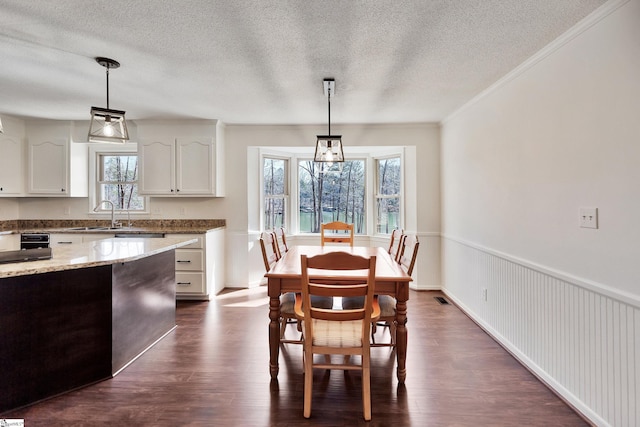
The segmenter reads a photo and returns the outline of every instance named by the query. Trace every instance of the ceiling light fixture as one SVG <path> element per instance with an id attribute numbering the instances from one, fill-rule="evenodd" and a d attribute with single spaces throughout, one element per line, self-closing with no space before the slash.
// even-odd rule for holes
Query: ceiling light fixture
<path id="1" fill-rule="evenodd" d="M 107 108 L 91 107 L 91 119 L 88 137 L 89 142 L 126 143 L 129 139 L 128 132 L 124 115 L 125 111 L 109 109 L 109 70 L 119 68 L 120 63 L 110 58 L 96 57 L 95 60 L 101 65 L 106 68 L 106 94 Z"/>
<path id="2" fill-rule="evenodd" d="M 317 141 L 314 161 L 319 162 L 325 162 L 329 163 L 338 162 L 344 162 L 344 156 L 341 135 L 331 135 L 331 115 L 330 102 L 331 96 L 335 94 L 335 82 L 333 78 L 328 78 L 323 80 L 324 88 L 324 93 L 328 100 L 328 135 L 317 135 Z"/>

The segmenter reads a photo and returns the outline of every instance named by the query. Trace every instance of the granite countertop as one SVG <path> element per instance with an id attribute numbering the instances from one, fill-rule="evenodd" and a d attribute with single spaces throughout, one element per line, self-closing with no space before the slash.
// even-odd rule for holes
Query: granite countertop
<path id="1" fill-rule="evenodd" d="M 52 259 L 6 264 L 0 265 L 0 278 L 35 274 L 99 266 L 132 261 L 159 253 L 175 249 L 196 242 L 197 239 L 170 237 L 166 238 L 110 238 L 89 242 L 52 248 Z"/>
<path id="2" fill-rule="evenodd" d="M 104 234 L 125 233 L 132 234 L 155 233 L 178 234 L 201 234 L 214 229 L 225 227 L 226 223 L 225 219 L 187 220 L 168 219 L 164 220 L 139 220 L 133 221 L 133 227 L 108 228 L 111 221 L 99 220 L 17 220 L 0 222 L 0 232 L 9 234 L 14 233 L 99 233 Z M 105 227 L 100 229 L 94 227 Z"/>

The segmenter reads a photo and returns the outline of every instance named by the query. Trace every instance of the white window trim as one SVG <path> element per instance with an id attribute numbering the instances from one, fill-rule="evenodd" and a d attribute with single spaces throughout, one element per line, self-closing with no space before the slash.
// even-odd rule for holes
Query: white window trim
<path id="1" fill-rule="evenodd" d="M 89 146 L 89 175 L 90 179 L 89 192 L 89 202 L 88 213 L 92 216 L 105 216 L 105 211 L 94 212 L 93 209 L 99 201 L 97 198 L 98 174 L 99 169 L 98 160 L 99 156 L 106 153 L 137 153 L 137 143 L 128 143 L 120 145 L 110 144 L 100 144 L 96 143 Z M 143 196 L 145 200 L 145 210 L 130 211 L 130 215 L 149 215 L 149 196 Z"/>

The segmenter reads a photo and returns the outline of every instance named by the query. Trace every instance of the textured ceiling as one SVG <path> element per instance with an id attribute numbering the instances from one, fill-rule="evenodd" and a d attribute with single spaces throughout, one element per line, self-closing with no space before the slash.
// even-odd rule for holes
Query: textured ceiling
<path id="1" fill-rule="evenodd" d="M 81 120 L 88 119 L 90 106 L 106 107 L 106 71 L 92 59 L 98 55 L 116 59 L 123 65 L 110 73 L 110 108 L 127 110 L 127 118 L 216 118 L 228 123 L 290 124 L 327 122 L 327 101 L 323 94 L 322 78 L 333 77 L 336 81 L 336 96 L 332 100 L 332 123 L 388 123 L 440 121 L 603 4 L 604 0 L 412 0 L 403 1 L 353 0 L 304 1 L 300 0 L 175 0 L 112 0 L 106 1 L 70 0 L 0 0 L 0 113 L 23 117 Z"/>

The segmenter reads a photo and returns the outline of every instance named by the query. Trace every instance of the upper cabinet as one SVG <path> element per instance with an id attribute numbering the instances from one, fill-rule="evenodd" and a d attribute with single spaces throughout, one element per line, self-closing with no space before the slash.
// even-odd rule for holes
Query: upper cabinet
<path id="1" fill-rule="evenodd" d="M 27 192 L 29 196 L 39 196 L 88 197 L 88 167 L 87 146 L 83 143 L 73 143 L 71 139 L 72 123 L 64 121 L 36 121 L 27 123 L 27 167 L 28 171 L 27 180 Z"/>
<path id="2" fill-rule="evenodd" d="M 168 125 L 164 123 L 138 121 L 139 182 L 140 194 L 162 196 L 218 197 L 224 196 L 222 153 L 223 146 L 221 128 L 222 124 L 215 121 L 180 121 Z"/>
<path id="3" fill-rule="evenodd" d="M 23 138 L 6 134 L 0 134 L 0 197 L 16 197 L 22 195 L 24 190 L 23 187 L 24 178 L 23 171 Z"/>

